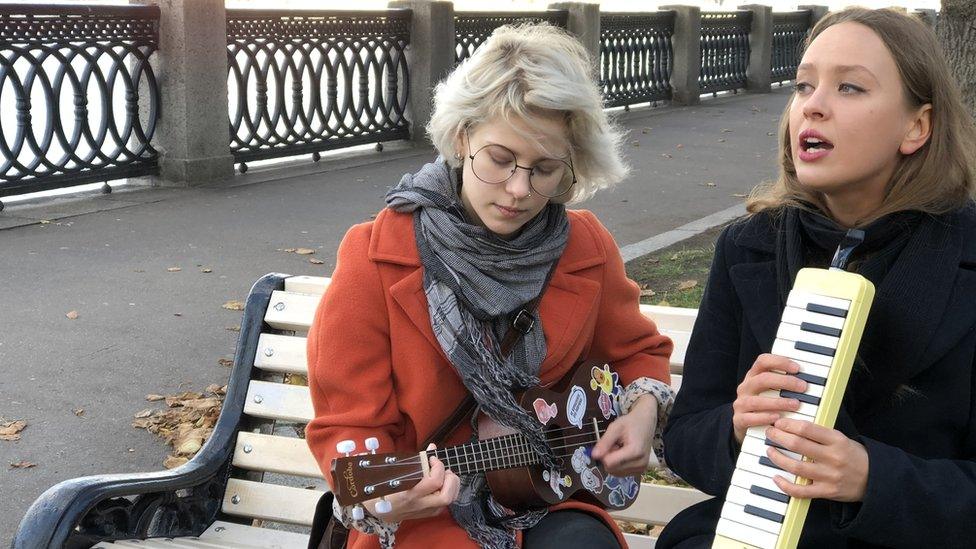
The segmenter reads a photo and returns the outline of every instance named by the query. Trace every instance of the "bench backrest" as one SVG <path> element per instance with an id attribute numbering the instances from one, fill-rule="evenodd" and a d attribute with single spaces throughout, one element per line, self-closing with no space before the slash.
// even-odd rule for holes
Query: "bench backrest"
<path id="1" fill-rule="evenodd" d="M 307 386 L 283 383 L 288 374 L 307 374 L 306 336 L 320 298 L 330 280 L 322 277 L 294 276 L 285 279 L 284 290 L 273 291 L 264 319 L 264 326 L 254 353 L 252 372 L 243 413 L 254 421 L 244 422 L 256 427 L 238 432 L 232 460 L 233 468 L 222 502 L 222 512 L 228 516 L 309 526 L 322 491 L 302 487 L 323 476 L 304 439 L 281 435 L 269 426 L 285 423 L 305 424 L 314 417 Z M 664 524 L 683 508 L 704 498 L 704 494 L 685 488 L 643 484 L 638 501 L 628 509 L 615 514 L 619 519 L 648 524 Z M 696 310 L 641 305 L 641 310 L 657 323 L 659 330 L 674 340 L 676 348 L 672 358 L 673 386 L 679 387 L 685 348 L 695 319 Z"/>

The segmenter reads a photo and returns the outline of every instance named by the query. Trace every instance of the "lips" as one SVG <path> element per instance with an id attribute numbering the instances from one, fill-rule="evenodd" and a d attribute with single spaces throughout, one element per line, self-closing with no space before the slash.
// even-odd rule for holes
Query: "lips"
<path id="1" fill-rule="evenodd" d="M 798 148 L 797 155 L 802 162 L 812 162 L 820 159 L 828 155 L 834 148 L 834 144 L 816 130 L 808 129 L 800 133 L 798 140 Z"/>
<path id="2" fill-rule="evenodd" d="M 504 207 L 498 204 L 494 204 L 495 208 L 505 217 L 510 218 L 514 218 L 520 215 L 526 211 L 520 209 Z"/>

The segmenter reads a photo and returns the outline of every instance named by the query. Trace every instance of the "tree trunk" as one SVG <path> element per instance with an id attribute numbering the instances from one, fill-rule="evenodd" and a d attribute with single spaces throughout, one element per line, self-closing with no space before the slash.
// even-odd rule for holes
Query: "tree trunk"
<path id="1" fill-rule="evenodd" d="M 941 0 L 941 13 L 936 26 L 936 33 L 943 47 L 951 72 L 956 79 L 962 92 L 964 102 L 972 114 L 976 118 L 976 0 Z"/>

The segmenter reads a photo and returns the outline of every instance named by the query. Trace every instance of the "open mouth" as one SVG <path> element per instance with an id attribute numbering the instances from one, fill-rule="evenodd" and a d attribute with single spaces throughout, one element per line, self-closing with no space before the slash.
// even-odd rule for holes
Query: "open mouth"
<path id="1" fill-rule="evenodd" d="M 813 131 L 808 130 L 801 133 L 799 140 L 799 147 L 805 152 L 813 152 L 833 150 L 834 145 L 822 136 Z"/>

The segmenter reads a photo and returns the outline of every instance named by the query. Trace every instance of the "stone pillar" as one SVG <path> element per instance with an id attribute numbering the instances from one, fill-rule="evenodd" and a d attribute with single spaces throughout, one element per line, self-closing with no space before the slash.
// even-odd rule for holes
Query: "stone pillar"
<path id="1" fill-rule="evenodd" d="M 596 3 L 570 2 L 561 2 L 548 5 L 549 9 L 568 10 L 567 30 L 576 36 L 584 46 L 590 57 L 595 75 L 599 75 L 600 59 L 600 35 L 601 31 L 600 20 L 600 6 Z"/>
<path id="2" fill-rule="evenodd" d="M 751 92 L 768 93 L 771 88 L 771 72 L 773 41 L 773 14 L 771 6 L 755 4 L 741 5 L 738 9 L 751 11 L 753 15 L 749 37 L 750 55 L 747 71 L 747 82 L 746 89 Z"/>
<path id="3" fill-rule="evenodd" d="M 935 29 L 938 18 L 938 12 L 933 9 L 916 9 L 912 13 L 923 21 L 934 31 Z"/>
<path id="4" fill-rule="evenodd" d="M 432 112 L 433 88 L 453 69 L 455 62 L 455 34 L 453 2 L 432 0 L 403 0 L 388 3 L 390 8 L 406 8 L 412 10 L 412 17 L 410 41 L 406 51 L 409 74 L 408 102 L 407 113 L 410 124 L 411 140 L 415 142 L 426 142 L 426 126 L 430 119 Z"/>
<path id="5" fill-rule="evenodd" d="M 698 6 L 672 5 L 670 6 L 660 6 L 660 10 L 672 10 L 676 12 L 672 44 L 674 55 L 671 82 L 673 92 L 672 103 L 678 105 L 692 105 L 700 103 L 700 89 L 698 81 L 701 68 L 701 12 Z"/>
<path id="6" fill-rule="evenodd" d="M 167 185 L 189 186 L 209 183 L 233 176 L 233 159 L 230 152 L 227 76 L 226 16 L 223 0 L 158 0 L 160 11 L 160 43 L 157 74 L 161 91 L 161 115 L 154 144 L 160 151 L 161 174 L 155 182 Z"/>
<path id="7" fill-rule="evenodd" d="M 828 6 L 820 5 L 799 5 L 798 10 L 807 10 L 811 12 L 810 23 L 810 30 L 825 16 L 830 12 Z"/>

